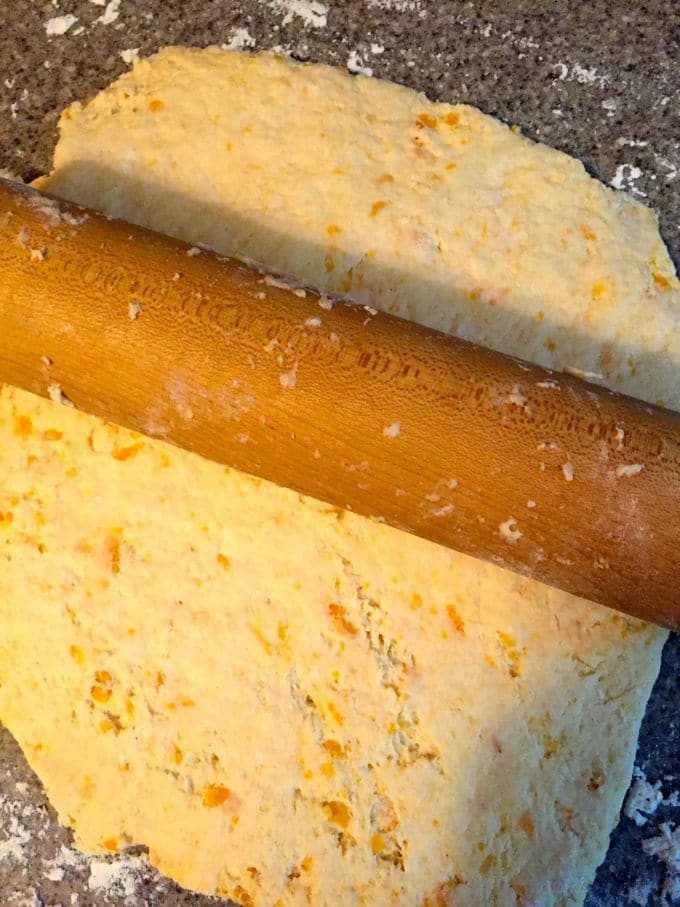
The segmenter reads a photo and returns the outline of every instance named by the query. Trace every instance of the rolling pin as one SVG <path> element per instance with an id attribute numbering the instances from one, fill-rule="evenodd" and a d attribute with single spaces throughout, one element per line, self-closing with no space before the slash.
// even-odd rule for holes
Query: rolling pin
<path id="1" fill-rule="evenodd" d="M 63 394 L 81 410 L 334 505 L 358 513 L 575 594 L 668 627 L 680 629 L 680 415 L 368 308 L 295 287 L 246 265 L 0 180 L 0 380 L 42 395 Z"/>

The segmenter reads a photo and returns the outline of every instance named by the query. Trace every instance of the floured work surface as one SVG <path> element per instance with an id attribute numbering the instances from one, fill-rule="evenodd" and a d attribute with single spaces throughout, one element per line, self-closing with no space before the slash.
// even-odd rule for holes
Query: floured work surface
<path id="1" fill-rule="evenodd" d="M 14 734 L 82 848 L 105 851 L 143 842 L 158 868 L 188 887 L 258 904 L 518 904 L 579 902 L 603 854 L 630 775 L 637 730 L 666 634 L 561 593 L 244 476 L 23 393 L 5 389 L 0 400 L 0 469 L 8 478 L 1 502 L 5 565 L 0 576 L 0 717 Z M 545 364 L 601 374 L 608 385 L 677 408 L 678 285 L 650 212 L 591 180 L 578 162 L 525 140 L 470 108 L 432 104 L 406 89 L 266 57 L 176 50 L 141 64 L 83 111 L 76 105 L 63 121 L 55 174 L 41 185 L 52 192 L 231 254 L 246 256 L 294 277 Z"/>

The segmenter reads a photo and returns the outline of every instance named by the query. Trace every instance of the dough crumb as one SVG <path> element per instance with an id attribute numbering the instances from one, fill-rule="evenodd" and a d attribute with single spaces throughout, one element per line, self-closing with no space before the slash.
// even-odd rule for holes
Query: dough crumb
<path id="1" fill-rule="evenodd" d="M 515 385 L 510 393 L 507 397 L 505 402 L 512 405 L 515 405 L 523 409 L 528 410 L 527 402 L 527 398 L 521 391 L 519 385 Z"/>
<path id="2" fill-rule="evenodd" d="M 296 362 L 290 371 L 281 374 L 279 377 L 280 384 L 285 388 L 290 389 L 295 387 L 297 382 L 297 377 L 298 363 Z"/>
<path id="3" fill-rule="evenodd" d="M 582 370 L 578 368 L 570 366 L 566 366 L 563 370 L 567 375 L 588 381 L 591 380 L 603 380 L 604 376 L 600 373 L 590 371 Z"/>
<path id="4" fill-rule="evenodd" d="M 437 518 L 445 517 L 452 513 L 454 509 L 454 505 L 449 503 L 438 508 L 433 508 L 428 511 L 428 515 Z"/>
<path id="5" fill-rule="evenodd" d="M 66 395 L 58 383 L 53 383 L 48 386 L 47 390 L 50 400 L 61 405 L 73 408 L 75 404 Z"/>
<path id="6" fill-rule="evenodd" d="M 499 533 L 501 537 L 511 544 L 515 544 L 524 534 L 518 529 L 514 528 L 517 524 L 517 519 L 510 517 L 499 525 Z"/>
<path id="7" fill-rule="evenodd" d="M 644 468 L 644 464 L 623 464 L 618 466 L 615 471 L 616 477 L 631 477 L 640 473 Z"/>

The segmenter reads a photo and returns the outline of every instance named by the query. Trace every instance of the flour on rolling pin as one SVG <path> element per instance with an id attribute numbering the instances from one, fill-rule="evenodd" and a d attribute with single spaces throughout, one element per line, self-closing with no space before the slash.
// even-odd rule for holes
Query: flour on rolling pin
<path id="1" fill-rule="evenodd" d="M 22 392 L 0 391 L 0 472 L 11 477 L 0 523 L 14 555 L 0 574 L 0 662 L 15 666 L 0 687 L 0 717 L 14 733 L 81 847 L 103 853 L 143 842 L 160 870 L 189 887 L 252 904 L 339 903 L 535 903 L 548 892 L 556 906 L 580 901 L 603 853 L 629 778 L 637 732 L 665 635 L 655 628 L 248 477 Z M 71 108 L 45 189 L 219 252 L 255 261 L 296 281 L 434 326 L 558 369 L 575 368 L 651 402 L 677 407 L 677 282 L 650 212 L 597 184 L 568 157 L 528 141 L 469 107 L 435 104 L 403 88 L 274 58 L 170 49 L 136 67 L 87 108 Z M 527 487 L 521 507 L 494 526 L 512 548 L 541 504 Z M 563 466 L 565 488 L 578 485 L 568 452 L 550 450 L 548 437 L 541 461 Z M 399 446 L 410 427 L 389 413 L 380 427 L 386 444 Z M 465 491 L 451 475 L 427 505 L 440 509 Z M 529 395 L 520 381 L 499 406 L 524 412 Z M 303 379 L 293 362 L 280 372 L 294 395 Z M 309 318 L 324 319 L 332 304 L 324 297 Z M 30 683 L 39 663 L 42 683 Z"/>

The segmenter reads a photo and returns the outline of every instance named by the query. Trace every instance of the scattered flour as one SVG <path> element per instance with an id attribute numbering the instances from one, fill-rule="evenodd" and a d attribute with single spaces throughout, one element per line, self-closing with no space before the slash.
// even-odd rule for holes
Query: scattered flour
<path id="1" fill-rule="evenodd" d="M 631 787 L 624 806 L 624 814 L 633 821 L 637 826 L 642 827 L 656 811 L 659 806 L 663 801 L 663 796 L 660 790 L 661 782 L 657 781 L 653 786 L 649 783 L 643 773 L 638 772 L 638 776 Z"/>
<path id="2" fill-rule="evenodd" d="M 637 907 L 648 907 L 650 896 L 656 887 L 655 881 L 653 879 L 645 881 L 640 881 L 629 888 L 625 895 L 628 902 Z"/>
<path id="3" fill-rule="evenodd" d="M 246 50 L 252 48 L 256 45 L 256 40 L 249 32 L 246 28 L 236 28 L 231 31 L 229 42 L 221 46 L 225 49 L 236 50 Z"/>
<path id="4" fill-rule="evenodd" d="M 47 36 L 57 36 L 64 35 L 78 21 L 78 17 L 71 14 L 64 15 L 53 17 L 45 22 L 45 28 Z"/>
<path id="5" fill-rule="evenodd" d="M 134 907 L 143 903 L 140 895 L 145 880 L 154 873 L 143 856 L 124 854 L 117 856 L 86 856 L 63 844 L 56 845 L 51 858 L 43 858 L 40 862 L 41 878 L 54 882 L 63 882 L 69 871 L 76 870 L 83 874 L 90 891 L 97 893 L 97 903 L 113 903 Z M 51 823 L 47 810 L 30 802 L 31 790 L 28 784 L 17 782 L 18 799 L 0 796 L 0 877 L 5 860 L 24 873 L 35 856 L 28 852 L 32 841 L 39 840 L 44 853 Z M 33 893 L 21 900 L 4 900 L 13 894 L 2 887 L 2 903 L 43 906 L 43 902 Z M 79 898 L 76 894 L 70 900 L 75 905 Z"/>
<path id="6" fill-rule="evenodd" d="M 680 805 L 680 790 L 673 790 L 662 802 L 662 806 L 668 806 L 676 808 Z"/>
<path id="7" fill-rule="evenodd" d="M 131 65 L 135 63 L 139 60 L 139 48 L 130 48 L 121 50 L 120 55 L 122 59 L 126 64 Z"/>
<path id="8" fill-rule="evenodd" d="M 666 865 L 667 874 L 662 889 L 661 895 L 662 899 L 660 903 L 669 905 L 676 904 L 680 898 L 680 825 L 672 830 L 669 823 L 664 823 L 659 826 L 660 835 L 642 842 L 643 850 L 648 854 L 656 857 Z"/>
<path id="9" fill-rule="evenodd" d="M 368 0 L 368 5 L 375 8 L 402 13 L 407 12 L 417 11 L 421 12 L 423 7 L 422 0 Z"/>
<path id="10" fill-rule="evenodd" d="M 577 62 L 570 65 L 563 62 L 556 62 L 553 67 L 556 71 L 557 77 L 560 81 L 576 82 L 583 85 L 596 85 L 602 89 L 610 82 L 610 77 L 601 73 L 594 67 L 588 68 Z"/>
<path id="11" fill-rule="evenodd" d="M 269 6 L 275 10 L 284 14 L 282 25 L 287 25 L 297 16 L 306 24 L 318 29 L 327 26 L 328 7 L 317 0 L 269 0 Z"/>
<path id="12" fill-rule="evenodd" d="M 645 140 L 640 140 L 629 138 L 622 138 L 617 140 L 617 144 L 622 146 L 626 145 L 630 147 L 634 147 L 643 148 L 648 146 L 649 142 Z"/>
<path id="13" fill-rule="evenodd" d="M 90 862 L 90 876 L 88 882 L 88 886 L 91 891 L 105 893 L 107 897 L 114 896 L 125 898 L 127 904 L 134 907 L 139 903 L 137 892 L 140 880 L 140 874 L 146 867 L 146 863 L 143 858 L 136 856 L 128 856 L 109 862 L 103 858 L 93 858 Z"/>
<path id="14" fill-rule="evenodd" d="M 397 421 L 386 426 L 383 430 L 383 436 L 390 438 L 395 438 L 399 436 L 401 432 L 401 423 Z"/>
<path id="15" fill-rule="evenodd" d="M 269 49 L 272 53 L 280 56 L 291 57 L 293 50 L 289 45 L 277 44 L 270 47 Z"/>
<path id="16" fill-rule="evenodd" d="M 370 78 L 373 74 L 373 69 L 366 65 L 356 50 L 352 50 L 349 55 L 346 65 L 348 71 L 354 74 L 359 74 Z"/>
<path id="17" fill-rule="evenodd" d="M 121 0 L 111 0 L 107 4 L 101 16 L 96 21 L 103 25 L 109 25 L 116 21 L 119 17 Z"/>
<path id="18" fill-rule="evenodd" d="M 610 183 L 613 188 L 630 192 L 641 197 L 645 197 L 645 193 L 637 187 L 635 183 L 643 174 L 642 170 L 633 164 L 625 163 L 618 166 Z"/>
<path id="19" fill-rule="evenodd" d="M 25 864 L 24 846 L 30 841 L 30 833 L 14 813 L 12 801 L 1 800 L 0 805 L 2 812 L 9 813 L 7 820 L 3 818 L 1 833 L 4 839 L 0 839 L 0 863 L 10 859 L 20 864 Z"/>
<path id="20" fill-rule="evenodd" d="M 65 869 L 59 866 L 51 866 L 53 867 L 46 868 L 44 872 L 44 877 L 51 881 L 62 881 L 65 876 Z"/>
<path id="21" fill-rule="evenodd" d="M 534 40 L 530 37 L 520 35 L 520 36 L 513 35 L 511 32 L 507 32 L 502 35 L 502 39 L 506 39 L 511 36 L 514 41 L 520 48 L 527 49 L 537 49 L 540 47 L 539 43 Z"/>
<path id="22" fill-rule="evenodd" d="M 664 177 L 664 182 L 670 182 L 676 179 L 679 171 L 677 165 L 662 156 L 657 155 L 656 158 L 657 163 L 666 170 Z M 680 152 L 680 146 L 676 146 L 676 152 Z"/>

